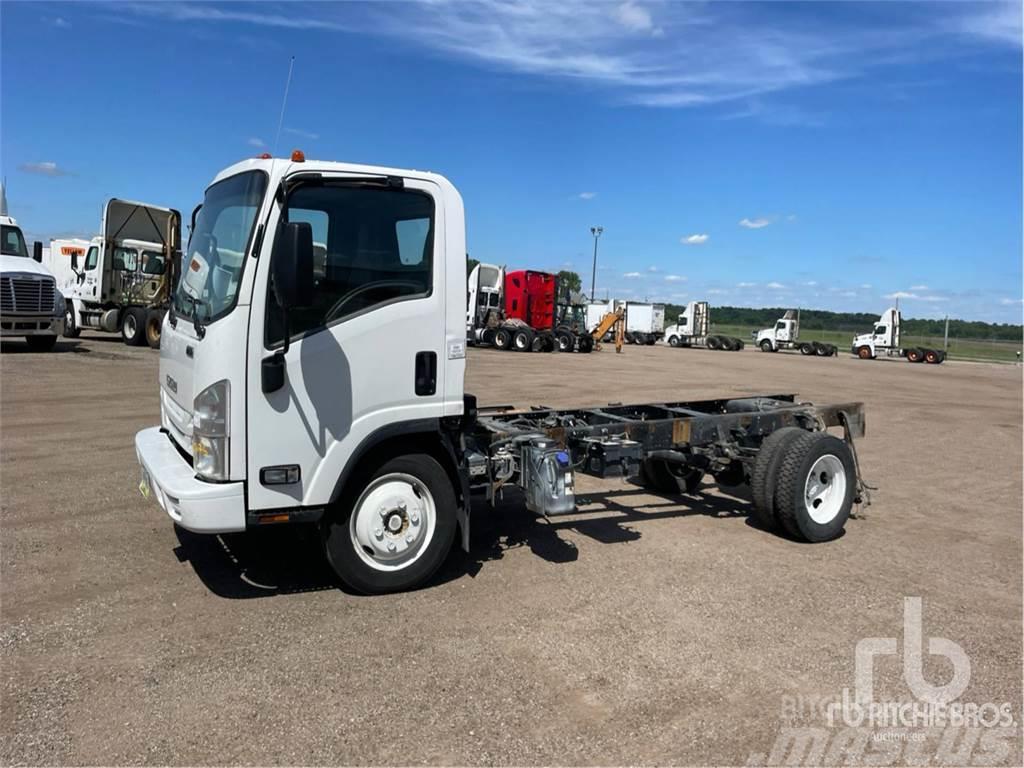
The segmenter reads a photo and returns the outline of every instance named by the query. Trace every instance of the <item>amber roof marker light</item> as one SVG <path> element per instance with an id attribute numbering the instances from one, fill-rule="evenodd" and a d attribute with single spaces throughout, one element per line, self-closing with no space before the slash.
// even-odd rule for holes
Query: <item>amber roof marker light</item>
<path id="1" fill-rule="evenodd" d="M 305 161 L 305 157 L 303 151 L 296 149 L 291 152 L 291 161 L 300 163 Z"/>

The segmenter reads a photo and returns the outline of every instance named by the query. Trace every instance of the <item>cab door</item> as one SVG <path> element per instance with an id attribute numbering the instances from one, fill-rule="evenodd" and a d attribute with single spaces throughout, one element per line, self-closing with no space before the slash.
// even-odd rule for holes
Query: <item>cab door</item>
<path id="1" fill-rule="evenodd" d="M 254 282 L 250 319 L 247 388 L 247 451 L 248 507 L 254 510 L 322 505 L 330 501 L 343 468 L 360 443 L 382 428 L 393 429 L 444 416 L 445 308 L 445 224 L 441 193 L 434 183 L 407 179 L 402 187 L 346 176 L 299 182 L 288 194 L 286 209 L 276 200 L 270 215 Z M 315 287 L 312 307 L 289 311 L 284 386 L 276 391 L 264 392 L 261 373 L 264 361 L 283 350 L 286 331 L 283 313 L 274 298 L 270 270 L 275 233 L 283 220 L 309 223 L 313 233 Z M 293 471 L 294 482 L 272 484 L 265 470 L 283 467 Z M 461 291 L 466 277 L 459 277 Z"/>

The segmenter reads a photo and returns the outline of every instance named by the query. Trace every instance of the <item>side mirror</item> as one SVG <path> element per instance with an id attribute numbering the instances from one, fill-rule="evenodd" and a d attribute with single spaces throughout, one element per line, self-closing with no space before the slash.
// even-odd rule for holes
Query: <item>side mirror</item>
<path id="1" fill-rule="evenodd" d="M 32 258 L 36 261 L 40 263 L 42 262 L 42 256 L 43 244 L 39 241 L 35 241 L 33 244 L 33 253 Z"/>
<path id="2" fill-rule="evenodd" d="M 281 308 L 287 310 L 291 308 L 307 307 L 312 304 L 314 291 L 313 246 L 312 229 L 310 224 L 305 222 L 286 222 L 279 230 L 273 250 L 272 265 L 273 286 L 276 300 Z"/>
<path id="3" fill-rule="evenodd" d="M 79 271 L 78 266 L 78 258 L 76 252 L 71 252 L 71 266 L 73 271 L 77 273 Z"/>

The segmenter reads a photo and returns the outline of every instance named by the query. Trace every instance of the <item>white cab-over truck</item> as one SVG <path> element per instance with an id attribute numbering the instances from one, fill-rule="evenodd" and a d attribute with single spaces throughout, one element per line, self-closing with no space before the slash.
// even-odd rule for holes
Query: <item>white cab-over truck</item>
<path id="1" fill-rule="evenodd" d="M 661 493 L 694 493 L 705 473 L 724 483 L 750 482 L 759 521 L 808 542 L 838 537 L 861 491 L 853 440 L 865 430 L 862 404 L 811 405 L 790 394 L 563 409 L 480 408 L 464 388 L 466 361 L 466 249 L 463 201 L 453 184 L 435 173 L 332 162 L 308 161 L 297 151 L 289 159 L 247 159 L 220 172 L 207 189 L 183 261 L 183 271 L 164 324 L 159 368 L 160 424 L 136 434 L 142 494 L 155 499 L 177 525 L 197 533 L 241 532 L 257 527 L 294 523 L 318 525 L 327 559 L 342 581 L 358 591 L 375 593 L 414 588 L 434 574 L 458 536 L 469 549 L 472 496 L 479 496 L 476 512 L 505 491 L 522 492 L 527 509 L 545 517 L 575 511 L 574 473 L 633 475 Z M 319 265 L 314 255 L 314 242 L 324 245 Z"/>
<path id="2" fill-rule="evenodd" d="M 884 312 L 876 323 L 871 333 L 858 335 L 852 340 L 851 353 L 862 359 L 874 359 L 880 356 L 904 357 L 911 362 L 926 362 L 932 364 L 941 364 L 946 358 L 946 351 L 927 347 L 910 347 L 904 348 L 900 346 L 901 326 L 901 312 L 897 307 L 891 307 Z"/>
<path id="3" fill-rule="evenodd" d="M 800 341 L 800 316 L 799 309 L 785 311 L 784 316 L 776 321 L 773 327 L 759 331 L 752 332 L 752 336 L 756 345 L 764 352 L 776 352 L 781 349 L 798 350 L 802 355 L 835 356 L 837 352 L 835 345 L 816 341 Z"/>
<path id="4" fill-rule="evenodd" d="M 0 186 L 0 336 L 5 339 L 15 337 L 24 338 L 30 349 L 37 351 L 51 351 L 64 327 L 64 299 L 57 287 L 55 277 L 42 263 L 42 243 L 35 243 L 33 256 L 30 257 L 23 233 L 16 220 L 8 215 L 4 192 Z"/>
<path id="5" fill-rule="evenodd" d="M 691 301 L 687 305 L 683 313 L 678 316 L 677 323 L 664 329 L 664 342 L 673 347 L 702 347 L 712 350 L 738 351 L 744 348 L 744 343 L 740 338 L 719 334 L 710 334 L 710 307 L 707 301 Z"/>
<path id="6" fill-rule="evenodd" d="M 663 304 L 626 301 L 626 321 L 624 338 L 626 343 L 633 344 L 653 345 L 662 338 L 665 325 L 665 308 Z"/>
<path id="7" fill-rule="evenodd" d="M 112 199 L 106 204 L 101 225 L 102 235 L 91 240 L 82 263 L 75 252 L 69 253 L 74 277 L 64 288 L 66 299 L 65 335 L 76 338 L 84 328 L 120 334 L 127 345 L 159 347 L 162 323 L 177 276 L 180 263 L 180 215 L 176 210 L 126 200 Z M 215 238 L 225 235 L 222 230 L 210 235 Z M 224 259 L 231 258 L 225 248 Z"/>

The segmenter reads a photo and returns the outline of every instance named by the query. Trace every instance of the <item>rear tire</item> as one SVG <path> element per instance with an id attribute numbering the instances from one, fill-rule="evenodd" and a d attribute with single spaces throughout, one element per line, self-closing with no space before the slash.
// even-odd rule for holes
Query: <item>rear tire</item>
<path id="1" fill-rule="evenodd" d="M 774 507 L 774 492 L 779 464 L 789 442 L 806 432 L 798 427 L 783 427 L 771 433 L 765 438 L 755 459 L 750 485 L 753 502 L 753 516 L 763 529 L 774 529 L 778 523 Z"/>
<path id="2" fill-rule="evenodd" d="M 722 345 L 720 337 L 716 336 L 709 336 L 706 341 L 706 345 L 708 349 L 713 350 L 717 350 L 721 349 Z"/>
<path id="3" fill-rule="evenodd" d="M 561 352 L 572 352 L 574 348 L 574 338 L 570 331 L 558 331 L 556 335 L 557 349 Z"/>
<path id="4" fill-rule="evenodd" d="M 146 315 L 142 309 L 135 307 L 131 307 L 124 312 L 121 321 L 121 333 L 124 343 L 129 346 L 139 346 L 145 343 L 145 325 Z"/>
<path id="5" fill-rule="evenodd" d="M 35 352 L 47 352 L 53 350 L 58 339 L 57 335 L 33 335 L 25 337 L 29 349 Z"/>
<path id="6" fill-rule="evenodd" d="M 512 339 L 512 333 L 506 328 L 501 327 L 494 332 L 493 341 L 494 348 L 505 350 L 509 349 L 511 347 Z"/>
<path id="7" fill-rule="evenodd" d="M 591 353 L 594 347 L 594 341 L 592 336 L 588 335 L 580 335 L 578 338 L 578 351 L 581 353 Z"/>
<path id="8" fill-rule="evenodd" d="M 824 432 L 808 432 L 799 436 L 786 446 L 778 471 L 774 493 L 775 513 L 790 535 L 808 542 L 820 542 L 833 539 L 840 535 L 852 510 L 856 481 L 856 475 L 851 451 L 843 440 Z"/>
<path id="9" fill-rule="evenodd" d="M 829 345 L 825 344 L 818 343 L 815 347 L 815 355 L 824 357 L 831 356 L 831 350 Z"/>
<path id="10" fill-rule="evenodd" d="M 727 337 L 722 337 L 722 346 L 723 350 L 728 351 L 738 351 L 738 347 L 735 343 L 734 339 Z"/>
<path id="11" fill-rule="evenodd" d="M 811 344 L 804 343 L 799 345 L 799 350 L 802 355 L 812 355 L 815 351 Z"/>
<path id="12" fill-rule="evenodd" d="M 519 328 L 512 332 L 512 349 L 516 351 L 525 352 L 532 351 L 532 346 L 534 339 L 534 335 L 533 331 L 527 328 Z"/>
<path id="13" fill-rule="evenodd" d="M 155 349 L 159 349 L 161 340 L 162 324 L 164 316 L 164 311 L 157 309 L 153 309 L 148 312 L 146 317 L 145 332 L 145 339 L 150 348 Z"/>
<path id="14" fill-rule="evenodd" d="M 937 350 L 928 349 L 924 351 L 925 357 L 925 362 L 932 364 L 938 364 L 942 362 L 943 358 L 942 353 Z"/>
<path id="15" fill-rule="evenodd" d="M 411 454 L 390 459 L 373 470 L 365 484 L 361 481 L 350 483 L 330 516 L 320 525 L 326 559 L 341 580 L 353 589 L 366 594 L 378 594 L 408 590 L 421 585 L 435 573 L 447 556 L 455 536 L 457 502 L 453 486 L 443 467 L 429 454 Z M 380 516 L 380 507 L 394 506 L 386 519 Z"/>

